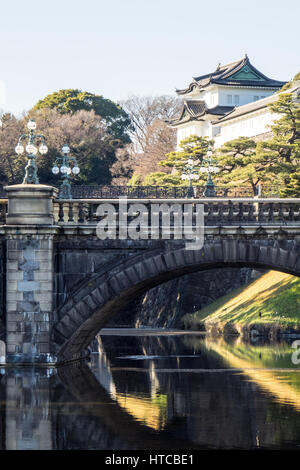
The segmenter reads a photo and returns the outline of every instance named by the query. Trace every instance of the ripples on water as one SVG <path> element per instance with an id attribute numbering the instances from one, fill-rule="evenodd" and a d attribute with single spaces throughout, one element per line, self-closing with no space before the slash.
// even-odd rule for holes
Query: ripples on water
<path id="1" fill-rule="evenodd" d="M 156 334 L 130 335 L 130 330 L 128 335 L 104 335 L 98 338 L 97 352 L 92 353 L 90 362 L 54 369 L 14 368 L 2 368 L 0 378 L 0 449 L 7 449 L 182 449 L 241 449 L 264 448 L 273 449 L 300 448 L 300 369 L 292 363 L 291 357 L 294 350 L 288 342 L 277 344 L 246 344 L 238 340 L 227 342 L 222 339 L 213 340 L 203 335 L 186 334 L 180 335 Z"/>

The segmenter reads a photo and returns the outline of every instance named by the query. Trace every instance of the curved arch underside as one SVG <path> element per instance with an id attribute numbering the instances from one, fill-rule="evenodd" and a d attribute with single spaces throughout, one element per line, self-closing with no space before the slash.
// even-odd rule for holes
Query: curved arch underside
<path id="1" fill-rule="evenodd" d="M 80 357 L 80 353 L 87 347 L 102 327 L 129 302 L 142 293 L 167 281 L 192 272 L 225 267 L 249 267 L 276 270 L 300 276 L 300 246 L 293 241 L 280 242 L 275 240 L 241 240 L 227 239 L 225 240 L 206 242 L 201 250 L 188 250 L 183 248 L 148 251 L 138 255 L 132 256 L 121 262 L 99 273 L 95 273 L 79 287 L 76 292 L 70 294 L 69 298 L 57 313 L 60 319 L 53 328 L 53 339 L 56 346 L 56 354 L 60 362 Z"/>

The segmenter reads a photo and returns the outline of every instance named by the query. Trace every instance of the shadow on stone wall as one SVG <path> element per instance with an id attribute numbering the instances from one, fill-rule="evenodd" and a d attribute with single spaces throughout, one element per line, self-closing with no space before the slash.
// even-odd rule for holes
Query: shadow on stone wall
<path id="1" fill-rule="evenodd" d="M 221 268 L 189 274 L 167 282 L 157 287 L 152 289 L 126 306 L 113 320 L 108 323 L 107 327 L 130 327 L 177 328 L 181 328 L 181 319 L 185 314 L 194 312 L 213 302 L 220 297 L 237 288 L 247 284 L 252 281 L 254 277 L 261 275 L 265 271 L 255 271 L 249 268 Z"/>

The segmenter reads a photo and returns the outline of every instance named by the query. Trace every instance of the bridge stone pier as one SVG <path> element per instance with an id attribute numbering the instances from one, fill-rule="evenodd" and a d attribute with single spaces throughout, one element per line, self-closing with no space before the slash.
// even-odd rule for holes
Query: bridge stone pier
<path id="1" fill-rule="evenodd" d="M 176 204 L 177 209 L 190 203 L 195 211 L 197 204 L 202 205 L 204 212 L 204 245 L 195 249 L 186 249 L 186 239 L 177 239 L 172 229 L 174 225 L 174 214 L 170 216 L 170 236 L 163 235 L 160 217 L 158 221 L 158 236 L 153 240 L 150 233 L 145 239 L 120 237 L 99 239 L 96 232 L 97 223 L 104 220 L 104 212 L 97 211 L 98 205 L 103 204 L 114 209 L 117 219 L 119 215 L 119 201 L 115 199 L 92 199 L 56 200 L 57 192 L 53 187 L 41 185 L 14 185 L 6 188 L 8 199 L 1 204 L 7 205 L 7 212 L 0 227 L 0 245 L 2 256 L 0 273 L 3 295 L 1 321 L 0 364 L 30 364 L 35 363 L 53 365 L 79 359 L 87 355 L 89 345 L 97 333 L 110 319 L 135 298 L 148 290 L 174 278 L 197 271 L 227 267 L 248 267 L 278 270 L 300 276 L 300 199 L 214 198 L 186 199 L 127 199 L 129 221 L 134 220 L 134 214 L 130 209 L 130 204 L 140 204 L 138 212 L 143 213 L 142 223 L 147 228 L 150 206 L 156 205 L 158 211 L 161 204 Z"/>
<path id="2" fill-rule="evenodd" d="M 55 232 L 53 214 L 53 198 L 57 192 L 53 187 L 38 185 L 17 185 L 6 188 L 8 195 L 8 212 L 6 220 L 7 225 L 3 227 L 6 244 L 6 339 L 6 363 L 24 363 L 53 362 L 50 350 L 50 333 L 53 321 L 53 240 Z"/>

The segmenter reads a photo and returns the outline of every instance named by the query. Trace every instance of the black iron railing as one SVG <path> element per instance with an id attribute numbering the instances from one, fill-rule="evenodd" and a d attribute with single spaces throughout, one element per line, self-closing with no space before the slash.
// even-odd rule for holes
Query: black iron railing
<path id="1" fill-rule="evenodd" d="M 178 186 L 167 187 L 165 186 L 72 186 L 72 194 L 74 199 L 112 199 L 126 196 L 127 198 L 150 199 L 184 198 L 187 197 L 188 187 Z M 238 197 L 253 197 L 253 192 L 251 187 L 226 187 L 216 186 L 215 189 L 217 197 L 229 197 L 233 198 Z M 206 186 L 194 186 L 194 197 L 202 197 Z M 275 186 L 271 197 L 275 197 Z"/>
<path id="2" fill-rule="evenodd" d="M 81 185 L 72 185 L 72 195 L 74 199 L 112 199 L 122 197 L 142 199 L 156 199 L 179 198 L 183 198 L 187 197 L 188 187 L 184 186 L 135 186 Z M 215 186 L 216 197 L 228 197 L 230 198 L 259 196 L 265 198 L 273 198 L 280 197 L 283 186 L 275 185 L 261 185 L 254 194 L 253 189 L 249 186 L 237 186 L 231 187 L 219 186 Z M 202 197 L 206 186 L 194 186 L 194 197 Z M 0 199 L 7 198 L 3 185 L 0 185 Z"/>

